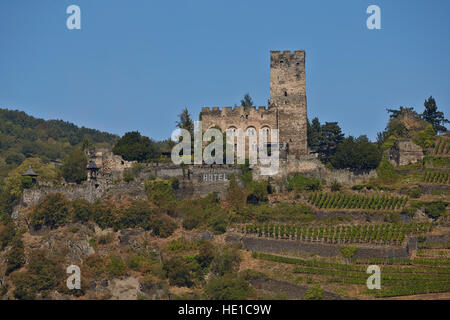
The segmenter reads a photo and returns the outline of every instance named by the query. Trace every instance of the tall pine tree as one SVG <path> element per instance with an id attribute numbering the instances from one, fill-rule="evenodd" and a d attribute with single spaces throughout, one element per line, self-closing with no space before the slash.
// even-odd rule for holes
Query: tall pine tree
<path id="1" fill-rule="evenodd" d="M 449 120 L 445 119 L 443 112 L 438 111 L 435 99 L 431 96 L 424 103 L 425 110 L 422 114 L 422 119 L 432 124 L 434 129 L 437 133 L 441 132 L 445 132 L 448 130 L 445 126 L 446 123 L 449 123 Z"/>

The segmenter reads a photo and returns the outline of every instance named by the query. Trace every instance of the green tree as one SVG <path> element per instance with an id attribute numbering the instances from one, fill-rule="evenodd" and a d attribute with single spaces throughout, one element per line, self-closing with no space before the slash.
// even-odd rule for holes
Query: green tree
<path id="1" fill-rule="evenodd" d="M 72 151 L 69 154 L 65 159 L 63 163 L 61 171 L 64 178 L 67 182 L 74 182 L 78 184 L 87 179 L 87 169 L 86 171 L 87 163 L 87 158 L 83 150 L 77 148 Z"/>
<path id="2" fill-rule="evenodd" d="M 445 126 L 446 123 L 449 123 L 449 120 L 446 119 L 443 112 L 437 110 L 437 107 L 435 99 L 431 96 L 424 103 L 425 110 L 422 114 L 422 118 L 426 121 L 432 124 L 434 129 L 437 133 L 441 132 L 445 132 L 448 130 Z"/>
<path id="3" fill-rule="evenodd" d="M 19 235 L 17 235 L 12 242 L 11 248 L 8 253 L 7 255 L 6 272 L 5 270 L 6 275 L 7 275 L 16 270 L 21 268 L 25 263 L 24 245 Z"/>
<path id="4" fill-rule="evenodd" d="M 328 162 L 331 155 L 335 153 L 337 147 L 344 139 L 344 135 L 341 131 L 341 129 L 337 123 L 338 122 L 326 122 L 321 128 L 321 134 L 319 138 L 319 154 L 324 161 Z"/>
<path id="5" fill-rule="evenodd" d="M 377 168 L 382 158 L 382 154 L 379 148 L 368 140 L 366 136 L 361 136 L 355 140 L 351 135 L 338 145 L 338 146 L 335 154 L 330 157 L 330 161 L 333 166 L 334 167 L 339 169 L 348 168 L 352 170 L 363 171 L 368 171 Z"/>
<path id="6" fill-rule="evenodd" d="M 133 132 L 128 132 L 120 139 L 118 141 L 112 150 L 114 154 L 122 156 L 124 160 L 131 161 L 135 161 L 142 162 L 151 160 L 159 158 L 160 154 L 157 146 L 154 141 L 145 136 L 141 136 L 140 132 L 135 131 Z"/>
<path id="7" fill-rule="evenodd" d="M 60 286 L 64 285 L 64 281 L 63 281 L 65 274 L 60 261 L 53 257 L 49 257 L 44 250 L 35 250 L 31 252 L 29 259 L 28 268 L 27 272 L 22 272 L 15 274 L 13 279 L 15 288 L 14 295 L 17 299 L 22 299 L 26 300 L 38 298 L 38 297 L 45 298 L 60 285 Z"/>
<path id="8" fill-rule="evenodd" d="M 250 107 L 254 105 L 253 101 L 252 100 L 252 99 L 248 93 L 246 94 L 245 94 L 243 99 L 240 101 L 241 105 L 242 106 L 246 107 Z"/>
<path id="9" fill-rule="evenodd" d="M 322 131 L 321 125 L 318 118 L 317 117 L 313 118 L 313 119 L 311 123 L 307 122 L 308 127 L 307 128 L 308 132 L 307 133 L 307 142 L 310 149 L 315 150 L 319 147 L 320 139 Z"/>
<path id="10" fill-rule="evenodd" d="M 69 215 L 69 203 L 65 197 L 59 193 L 47 195 L 36 207 L 31 214 L 31 225 L 36 229 L 40 229 L 43 225 L 54 229 L 64 225 L 68 221 Z"/>
<path id="11" fill-rule="evenodd" d="M 188 130 L 191 135 L 192 138 L 193 136 L 194 128 L 194 124 L 192 120 L 191 116 L 187 108 L 184 108 L 181 113 L 181 114 L 178 115 L 179 120 L 177 122 L 176 120 L 176 125 L 178 128 Z"/>
<path id="12" fill-rule="evenodd" d="M 91 204 L 87 201 L 83 199 L 76 199 L 71 203 L 72 209 L 72 220 L 75 222 L 88 222 L 92 214 Z"/>

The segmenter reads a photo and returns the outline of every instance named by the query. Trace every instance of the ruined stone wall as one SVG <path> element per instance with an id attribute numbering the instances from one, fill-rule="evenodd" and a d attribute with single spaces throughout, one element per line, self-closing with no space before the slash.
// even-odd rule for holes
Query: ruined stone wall
<path id="1" fill-rule="evenodd" d="M 270 105 L 275 106 L 278 111 L 278 123 L 280 142 L 289 144 L 289 153 L 298 157 L 308 154 L 307 145 L 307 112 L 305 66 L 305 51 L 300 50 L 295 52 L 285 51 L 271 51 L 270 56 Z"/>
<path id="2" fill-rule="evenodd" d="M 312 176 L 329 181 L 336 181 L 342 184 L 350 186 L 357 184 L 367 183 L 370 178 L 377 178 L 376 170 L 364 173 L 355 173 L 349 170 L 341 169 L 343 170 L 331 170 L 325 167 L 320 161 L 320 160 L 313 156 L 300 156 L 300 159 L 290 157 L 286 160 L 281 159 L 277 175 L 270 176 L 270 178 L 278 183 L 285 184 L 287 178 L 295 173 L 299 173 L 305 176 Z M 260 175 L 261 169 L 261 165 L 260 164 L 253 166 L 253 180 L 265 180 L 269 179 L 269 176 L 264 176 Z"/>
<path id="3" fill-rule="evenodd" d="M 389 157 L 389 161 L 395 166 L 399 166 L 411 164 L 418 162 L 424 158 L 424 153 L 421 147 L 412 142 L 410 139 L 399 139 L 392 148 L 387 151 Z"/>

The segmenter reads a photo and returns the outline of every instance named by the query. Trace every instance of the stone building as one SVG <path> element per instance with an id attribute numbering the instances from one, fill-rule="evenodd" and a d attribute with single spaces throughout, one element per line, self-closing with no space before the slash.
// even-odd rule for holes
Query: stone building
<path id="1" fill-rule="evenodd" d="M 256 135 L 259 143 L 259 133 L 268 135 L 268 141 L 270 141 L 270 129 L 279 129 L 279 137 L 280 149 L 286 150 L 288 154 L 297 157 L 308 154 L 307 145 L 307 110 L 305 80 L 305 51 L 299 50 L 294 52 L 286 51 L 270 51 L 270 98 L 268 107 L 224 107 L 202 108 L 200 116 L 204 130 L 214 127 L 218 127 L 224 132 L 229 131 L 233 133 L 240 128 L 248 136 Z M 257 146 L 249 146 L 254 149 Z"/>
<path id="2" fill-rule="evenodd" d="M 393 147 L 388 150 L 389 161 L 395 166 L 400 166 L 415 163 L 422 160 L 424 156 L 424 153 L 421 147 L 412 142 L 411 139 L 403 138 L 397 140 Z"/>

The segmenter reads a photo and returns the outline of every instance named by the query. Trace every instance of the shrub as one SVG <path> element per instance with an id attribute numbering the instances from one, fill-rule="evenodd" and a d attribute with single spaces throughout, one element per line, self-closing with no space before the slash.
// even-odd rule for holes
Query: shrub
<path id="1" fill-rule="evenodd" d="M 316 191 L 321 189 L 321 183 L 319 179 L 315 178 L 308 178 L 296 173 L 293 177 L 289 178 L 288 179 L 287 189 L 290 191 L 294 190 L 297 191 Z"/>
<path id="2" fill-rule="evenodd" d="M 268 200 L 268 195 L 271 191 L 271 188 L 269 183 L 265 181 L 260 182 L 252 181 L 248 184 L 248 188 L 247 203 L 253 204 L 257 204 L 263 202 L 267 202 Z"/>
<path id="3" fill-rule="evenodd" d="M 135 177 L 135 176 L 132 171 L 131 169 L 125 169 L 123 172 L 123 180 L 128 183 L 134 181 Z"/>
<path id="4" fill-rule="evenodd" d="M 425 212 L 427 215 L 434 219 L 436 219 L 440 217 L 443 213 L 445 213 L 446 208 L 446 204 L 444 202 L 440 201 L 436 202 L 432 202 L 426 203 L 424 204 Z"/>
<path id="5" fill-rule="evenodd" d="M 221 277 L 215 277 L 211 279 L 207 284 L 205 288 L 205 293 L 208 298 L 214 300 L 243 300 L 248 298 L 252 293 L 251 287 L 246 280 L 242 277 L 236 277 L 232 275 L 228 275 Z"/>
<path id="6" fill-rule="evenodd" d="M 126 266 L 122 259 L 118 256 L 112 255 L 109 258 L 109 262 L 106 266 L 106 272 L 112 277 L 118 277 L 124 275 L 126 271 Z"/>
<path id="7" fill-rule="evenodd" d="M 234 176 L 233 178 L 230 178 L 230 184 L 228 190 L 227 189 L 226 201 L 231 204 L 232 207 L 236 210 L 240 210 L 245 206 L 246 200 L 246 194 L 244 190 L 239 187 Z"/>
<path id="8" fill-rule="evenodd" d="M 72 221 L 75 222 L 86 222 L 90 219 L 92 214 L 91 205 L 88 201 L 81 199 L 77 199 L 72 201 L 71 206 L 72 204 Z"/>
<path id="9" fill-rule="evenodd" d="M 388 160 L 384 159 L 383 159 L 377 169 L 377 173 L 378 177 L 382 182 L 387 183 L 393 183 L 397 181 L 399 176 L 392 165 Z"/>
<path id="10" fill-rule="evenodd" d="M 154 235 L 158 236 L 162 238 L 166 238 L 172 235 L 175 230 L 176 230 L 178 226 L 176 222 L 172 219 L 169 217 L 165 215 L 157 217 L 156 217 L 152 219 L 150 223 L 150 227 L 152 230 Z"/>
<path id="11" fill-rule="evenodd" d="M 36 207 L 31 214 L 31 224 L 35 229 L 39 229 L 43 226 L 49 227 L 53 229 L 64 225 L 68 221 L 69 215 L 69 203 L 63 195 L 58 193 L 47 195 Z"/>
<path id="12" fill-rule="evenodd" d="M 342 256 L 346 259 L 349 259 L 353 257 L 356 252 L 358 248 L 359 247 L 351 246 L 341 246 L 340 248 L 340 252 Z"/>
<path id="13" fill-rule="evenodd" d="M 98 224 L 100 228 L 104 229 L 114 227 L 116 227 L 116 220 L 112 210 L 106 203 L 101 202 L 97 202 L 92 205 L 92 218 L 94 222 Z"/>
<path id="14" fill-rule="evenodd" d="M 237 249 L 230 247 L 228 247 L 221 251 L 217 253 L 213 260 L 211 264 L 211 271 L 216 275 L 222 276 L 228 273 L 236 272 L 239 268 L 240 258 L 239 253 Z"/>
<path id="15" fill-rule="evenodd" d="M 172 182 L 164 180 L 156 180 L 152 181 L 145 181 L 145 189 L 147 193 L 148 199 L 157 206 L 163 209 L 168 209 L 172 207 L 175 201 L 173 190 Z"/>
<path id="16" fill-rule="evenodd" d="M 34 299 L 40 297 L 45 298 L 60 285 L 63 285 L 64 281 L 63 281 L 65 274 L 60 262 L 54 257 L 47 256 L 46 252 L 42 250 L 36 250 L 31 252 L 29 259 L 28 267 L 27 271 L 14 274 L 13 281 L 15 286 L 14 295 L 17 299 L 26 300 Z"/>
<path id="17" fill-rule="evenodd" d="M 16 237 L 12 242 L 12 246 L 11 248 L 8 252 L 6 260 L 7 260 L 5 274 L 7 275 L 16 270 L 21 268 L 25 263 L 24 245 L 20 237 Z"/>
<path id="18" fill-rule="evenodd" d="M 306 290 L 304 295 L 304 299 L 307 300 L 319 300 L 323 299 L 323 290 L 320 285 L 316 285 Z"/>
<path id="19" fill-rule="evenodd" d="M 420 198 L 421 194 L 421 192 L 419 188 L 417 186 L 416 188 L 410 189 L 408 192 L 408 196 L 412 198 Z"/>
<path id="20" fill-rule="evenodd" d="M 336 192 L 341 190 L 342 186 L 340 183 L 335 180 L 331 183 L 331 190 L 332 192 Z"/>
<path id="21" fill-rule="evenodd" d="M 200 267 L 197 263 L 191 260 L 188 260 L 182 257 L 177 256 L 172 258 L 168 260 L 164 263 L 163 270 L 165 271 L 171 285 L 180 286 L 178 287 L 185 286 L 190 287 L 194 284 L 195 274 Z"/>

